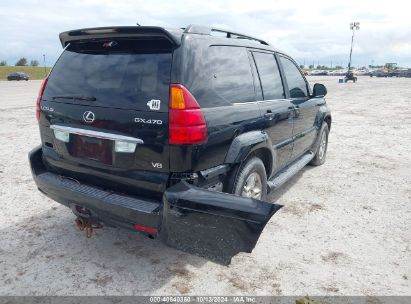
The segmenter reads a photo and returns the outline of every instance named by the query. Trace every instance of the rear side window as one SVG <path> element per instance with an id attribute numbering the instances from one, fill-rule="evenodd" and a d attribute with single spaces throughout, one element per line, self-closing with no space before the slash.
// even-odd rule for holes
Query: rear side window
<path id="1" fill-rule="evenodd" d="M 213 90 L 221 97 L 232 103 L 236 103 L 254 101 L 255 97 L 253 78 L 251 70 L 250 61 L 246 49 L 242 47 L 218 46 L 211 46 L 209 50 L 209 63 L 211 74 L 211 82 Z"/>
<path id="2" fill-rule="evenodd" d="M 261 83 L 263 94 L 265 100 L 278 99 L 284 98 L 284 90 L 277 62 L 273 54 L 256 52 L 253 52 L 253 54 L 257 67 Z"/>
<path id="3" fill-rule="evenodd" d="M 292 98 L 304 98 L 308 96 L 307 84 L 300 71 L 297 67 L 292 61 L 287 58 L 280 56 L 280 60 L 283 67 L 284 73 L 287 80 L 290 96 Z"/>
<path id="4" fill-rule="evenodd" d="M 164 45 L 147 41 L 105 41 L 71 44 L 63 53 L 52 70 L 43 97 L 45 99 L 66 102 L 76 102 L 84 105 L 87 101 L 79 101 L 61 98 L 65 96 L 81 96 L 94 97 L 95 101 L 89 102 L 95 105 L 119 108 L 149 110 L 147 103 L 151 100 L 160 100 L 160 111 L 168 111 L 168 98 L 172 58 L 171 49 Z"/>

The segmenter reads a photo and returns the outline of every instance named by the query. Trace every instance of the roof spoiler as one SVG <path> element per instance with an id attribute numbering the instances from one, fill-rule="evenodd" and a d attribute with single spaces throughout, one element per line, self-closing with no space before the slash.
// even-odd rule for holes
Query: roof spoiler
<path id="1" fill-rule="evenodd" d="M 63 32 L 59 34 L 59 38 L 64 49 L 70 42 L 91 39 L 117 38 L 142 37 L 151 37 L 164 38 L 170 41 L 173 45 L 177 46 L 181 44 L 181 34 L 180 36 L 165 29 L 161 27 L 143 26 L 122 26 L 118 27 L 108 27 L 88 28 L 69 31 Z"/>

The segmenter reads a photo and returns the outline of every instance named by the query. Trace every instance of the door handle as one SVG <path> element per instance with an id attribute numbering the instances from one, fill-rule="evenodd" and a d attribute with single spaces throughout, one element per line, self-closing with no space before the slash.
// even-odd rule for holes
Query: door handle
<path id="1" fill-rule="evenodd" d="M 276 114 L 272 112 L 270 111 L 272 110 L 267 110 L 267 111 L 264 115 L 264 117 L 269 118 L 267 119 L 272 120 L 275 116 Z"/>
<path id="2" fill-rule="evenodd" d="M 300 115 L 300 110 L 299 106 L 296 106 L 294 110 L 295 112 L 295 118 L 298 118 Z"/>
<path id="3" fill-rule="evenodd" d="M 294 118 L 298 118 L 300 114 L 300 109 L 299 105 L 292 105 L 294 106 L 290 106 L 289 105 L 288 110 L 290 110 L 294 112 Z"/>

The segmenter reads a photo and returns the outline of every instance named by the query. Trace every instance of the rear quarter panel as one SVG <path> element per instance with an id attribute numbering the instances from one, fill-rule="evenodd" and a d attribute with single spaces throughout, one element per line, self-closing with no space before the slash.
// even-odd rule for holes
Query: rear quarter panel
<path id="1" fill-rule="evenodd" d="M 250 102 L 239 105 L 222 99 L 214 91 L 210 86 L 211 77 L 207 52 L 211 44 L 217 44 L 221 45 L 221 41 L 213 41 L 210 36 L 192 35 L 183 36 L 183 42 L 179 49 L 175 50 L 173 60 L 172 82 L 183 84 L 193 95 L 199 103 L 207 123 L 208 133 L 208 142 L 202 145 L 190 146 L 170 146 L 170 171 L 176 172 L 193 171 L 198 171 L 210 168 L 219 165 L 223 163 L 232 142 L 235 137 L 242 133 L 262 128 L 260 120 L 261 114 L 258 104 Z"/>

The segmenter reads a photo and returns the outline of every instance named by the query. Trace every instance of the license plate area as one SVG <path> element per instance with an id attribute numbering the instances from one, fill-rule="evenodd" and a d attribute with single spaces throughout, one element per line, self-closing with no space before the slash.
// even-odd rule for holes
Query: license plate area
<path id="1" fill-rule="evenodd" d="M 92 137 L 72 134 L 71 151 L 71 155 L 76 158 L 88 159 L 100 162 L 108 165 L 112 165 L 113 159 L 113 141 L 111 140 Z"/>

